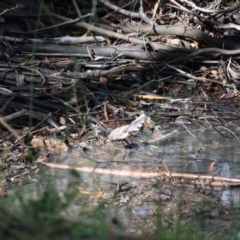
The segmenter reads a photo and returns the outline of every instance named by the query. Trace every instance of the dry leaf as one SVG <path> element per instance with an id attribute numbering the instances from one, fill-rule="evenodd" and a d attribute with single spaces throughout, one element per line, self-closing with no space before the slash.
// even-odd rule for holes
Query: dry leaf
<path id="1" fill-rule="evenodd" d="M 216 70 L 212 70 L 206 75 L 209 75 L 209 77 L 216 79 L 220 78 L 219 77 L 219 72 Z"/>
<path id="2" fill-rule="evenodd" d="M 38 136 L 34 136 L 34 137 L 31 142 L 32 146 L 35 148 L 45 148 L 51 151 L 58 152 L 67 152 L 68 150 L 68 146 L 62 141 L 58 139 L 56 139 L 52 137 L 47 138 Z"/>
<path id="3" fill-rule="evenodd" d="M 60 75 L 62 73 L 58 72 L 54 72 L 56 73 L 53 73 L 49 76 L 53 77 L 56 77 Z"/>
<path id="4" fill-rule="evenodd" d="M 107 82 L 107 78 L 101 76 L 99 80 L 100 80 L 101 83 L 103 83 Z"/>
<path id="5" fill-rule="evenodd" d="M 127 138 L 130 132 L 138 132 L 142 126 L 144 122 L 146 116 L 144 115 L 146 114 L 142 114 L 135 120 L 131 123 L 132 124 L 122 126 L 115 129 L 109 134 L 108 138 L 111 140 L 122 140 L 126 138 Z"/>
<path id="6" fill-rule="evenodd" d="M 91 195 L 94 193 L 91 191 L 86 190 L 81 187 L 77 187 L 77 188 L 79 191 L 79 193 L 86 195 Z"/>
<path id="7" fill-rule="evenodd" d="M 98 202 L 101 197 L 103 196 L 104 192 L 103 190 L 102 190 L 98 192 L 94 199 L 94 202 Z"/>
<path id="8" fill-rule="evenodd" d="M 2 197 L 6 197 L 7 195 L 7 194 L 6 190 L 2 187 L 0 187 L 0 196 Z"/>

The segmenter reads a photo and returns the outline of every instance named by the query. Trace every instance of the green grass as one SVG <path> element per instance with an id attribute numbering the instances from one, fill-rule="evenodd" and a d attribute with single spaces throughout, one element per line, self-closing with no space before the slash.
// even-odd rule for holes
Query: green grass
<path id="1" fill-rule="evenodd" d="M 88 236 L 94 236 L 102 238 L 106 224 L 99 220 L 101 214 L 101 218 L 104 218 L 104 214 L 101 210 L 100 206 L 97 211 L 89 212 L 82 211 L 81 215 L 79 215 L 78 219 L 71 219 L 67 214 L 67 210 L 75 200 L 76 192 L 74 188 L 70 189 L 64 196 L 61 195 L 50 185 L 41 195 L 38 199 L 28 199 L 20 195 L 0 199 L 0 214 L 1 218 L 0 229 L 0 238 L 5 239 L 82 239 Z M 100 226 L 98 222 L 101 222 Z"/>
<path id="2" fill-rule="evenodd" d="M 76 178 L 79 179 L 78 175 L 75 173 L 71 175 L 72 180 L 69 184 L 66 192 L 62 195 L 50 184 L 39 194 L 40 198 L 26 198 L 20 193 L 10 197 L 0 199 L 0 239 L 17 239 L 21 240 L 34 239 L 90 239 L 129 239 L 119 236 L 125 233 L 121 225 L 117 227 L 118 237 L 114 238 L 109 235 L 108 229 L 116 229 L 107 220 L 111 216 L 109 212 L 113 206 L 111 200 L 100 203 L 98 206 L 90 209 L 83 198 L 79 197 L 79 193 L 76 189 Z M 190 215 L 186 218 L 177 212 L 166 220 L 162 213 L 164 205 L 160 204 L 155 219 L 155 230 L 146 231 L 146 235 L 151 234 L 151 237 L 136 238 L 142 239 L 183 240 L 189 239 L 193 240 L 214 239 L 237 239 L 239 224 L 239 216 L 233 211 L 229 211 L 229 216 L 225 223 L 221 218 L 213 224 L 209 224 L 209 219 L 206 221 L 204 214 L 198 213 L 198 215 Z M 71 217 L 68 210 L 76 203 L 81 210 L 77 217 Z M 139 228 L 144 228 L 144 226 L 139 226 Z"/>

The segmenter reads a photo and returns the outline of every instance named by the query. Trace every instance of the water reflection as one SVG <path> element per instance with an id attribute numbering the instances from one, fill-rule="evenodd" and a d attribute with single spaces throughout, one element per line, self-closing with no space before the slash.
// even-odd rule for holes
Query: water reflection
<path id="1" fill-rule="evenodd" d="M 236 188 L 232 189 L 226 189 L 222 191 L 222 193 L 221 198 L 223 202 L 227 205 L 236 207 L 240 207 L 240 188 Z"/>

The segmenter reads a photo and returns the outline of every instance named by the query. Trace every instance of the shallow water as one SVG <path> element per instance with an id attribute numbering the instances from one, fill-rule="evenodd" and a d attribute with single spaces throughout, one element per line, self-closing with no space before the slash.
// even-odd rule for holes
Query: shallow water
<path id="1" fill-rule="evenodd" d="M 162 135 L 178 130 L 168 138 L 162 141 L 158 141 L 153 144 L 147 144 L 147 140 L 152 140 L 158 136 L 148 132 L 141 132 L 138 136 L 129 138 L 131 145 L 121 141 L 109 142 L 97 142 L 93 145 L 86 143 L 88 148 L 76 147 L 71 152 L 55 156 L 54 163 L 66 164 L 72 167 L 90 166 L 92 167 L 134 170 L 138 169 L 161 170 L 167 170 L 171 172 L 179 172 L 200 174 L 215 175 L 227 177 L 240 178 L 240 173 L 239 142 L 237 136 L 235 136 L 228 130 L 216 127 L 216 129 L 200 127 L 194 124 L 190 125 L 179 125 L 172 123 L 162 131 Z M 29 198 L 35 190 L 39 191 L 49 185 L 49 182 L 57 188 L 60 195 L 64 196 L 64 192 L 68 191 L 70 184 L 77 186 L 79 193 L 79 198 L 84 199 L 84 208 L 89 207 L 89 210 L 93 209 L 102 201 L 106 201 L 109 211 L 115 216 L 121 218 L 128 230 L 132 232 L 140 230 L 139 226 L 153 227 L 153 217 L 159 204 L 164 207 L 163 212 L 169 216 L 176 212 L 176 206 L 178 206 L 177 212 L 183 212 L 188 216 L 192 210 L 193 205 L 195 212 L 198 207 L 201 208 L 204 202 L 208 212 L 220 212 L 218 204 L 220 199 L 222 206 L 240 207 L 240 188 L 235 187 L 231 188 L 220 187 L 216 188 L 208 188 L 203 192 L 196 190 L 193 184 L 173 184 L 170 180 L 155 178 L 144 179 L 131 176 L 124 176 L 105 174 L 79 172 L 80 177 L 76 179 L 70 175 L 68 170 L 62 170 L 41 166 L 39 173 L 32 176 L 36 181 L 23 187 L 25 194 L 29 191 Z M 83 199 L 80 206 L 77 202 L 68 213 L 73 217 L 77 217 L 82 205 Z M 184 197 L 184 202 L 191 202 L 187 206 L 182 205 L 183 209 L 180 211 L 177 202 Z M 235 125 L 231 128 L 234 132 Z"/>

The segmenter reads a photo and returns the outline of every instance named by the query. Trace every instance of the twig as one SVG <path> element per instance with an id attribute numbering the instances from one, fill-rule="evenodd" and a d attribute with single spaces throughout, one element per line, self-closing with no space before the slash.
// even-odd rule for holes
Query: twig
<path id="1" fill-rule="evenodd" d="M 239 4 L 234 7 L 230 7 L 226 9 L 219 9 L 221 10 L 215 9 L 211 9 L 201 8 L 197 6 L 196 5 L 194 2 L 191 2 L 187 0 L 181 0 L 179 1 L 184 2 L 186 3 L 192 7 L 193 7 L 192 11 L 195 10 L 196 10 L 207 13 L 218 13 L 216 14 L 223 13 L 227 13 L 235 11 L 240 9 L 240 4 Z"/>
<path id="2" fill-rule="evenodd" d="M 13 136 L 17 139 L 19 139 L 19 136 L 16 130 L 15 130 L 7 123 L 3 117 L 0 117 L 0 124 L 6 128 L 9 132 L 13 134 Z M 23 109 L 22 111 L 24 111 Z"/>
<path id="3" fill-rule="evenodd" d="M 206 18 L 204 18 L 198 14 L 194 13 L 194 12 L 189 10 L 183 6 L 179 4 L 179 3 L 174 0 L 168 0 L 171 2 L 176 5 L 173 5 L 167 4 L 175 8 L 179 9 L 188 13 L 196 17 L 202 21 L 208 22 L 214 25 L 220 25 L 221 23 L 211 20 L 210 20 Z"/>
<path id="4" fill-rule="evenodd" d="M 194 136 L 192 132 L 191 134 L 191 131 L 187 128 L 183 122 L 182 123 L 183 126 L 192 137 L 197 140 L 196 136 L 195 135 Z"/>
<path id="5" fill-rule="evenodd" d="M 4 14 L 9 11 L 16 10 L 14 9 L 22 8 L 20 7 L 17 5 L 18 6 L 8 9 L 4 10 L 1 14 L 0 12 L 0 16 Z"/>
<path id="6" fill-rule="evenodd" d="M 203 82 L 206 82 L 207 81 L 221 85 L 223 85 L 222 82 L 221 82 L 214 80 L 205 78 L 197 77 L 193 76 L 193 75 L 186 72 L 177 68 L 167 64 L 166 66 L 167 66 L 172 69 L 173 69 L 179 73 L 183 76 L 188 77 L 188 78 Z M 226 87 L 233 88 L 233 86 L 229 84 L 225 84 Z"/>
<path id="7" fill-rule="evenodd" d="M 222 126 L 219 126 L 219 128 L 222 128 L 228 131 L 232 134 L 233 134 L 233 135 L 238 141 L 240 144 L 240 139 L 238 138 L 234 132 L 227 128 Z"/>
<path id="8" fill-rule="evenodd" d="M 82 14 L 80 10 L 76 1 L 77 0 L 72 0 L 74 6 L 78 16 L 80 19 L 82 16 Z"/>
<path id="9" fill-rule="evenodd" d="M 80 20 L 93 15 L 93 13 L 90 13 L 86 14 L 73 20 L 72 19 L 68 19 L 70 20 L 63 23 L 57 24 L 51 26 L 38 29 L 27 32 L 29 33 L 34 33 L 47 30 L 55 28 L 60 27 L 71 24 L 74 24 L 80 21 Z"/>
<path id="10" fill-rule="evenodd" d="M 134 18 L 139 18 L 143 20 L 146 23 L 150 25 L 156 25 L 153 20 L 149 19 L 143 11 L 143 8 L 141 2 L 140 4 L 141 6 L 138 13 L 134 12 L 131 12 L 123 9 L 111 3 L 107 0 L 99 0 L 99 2 L 115 11 L 120 13 L 126 16 L 128 16 Z"/>

